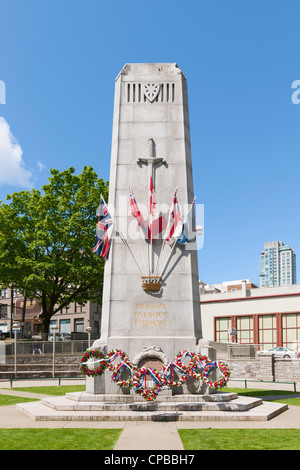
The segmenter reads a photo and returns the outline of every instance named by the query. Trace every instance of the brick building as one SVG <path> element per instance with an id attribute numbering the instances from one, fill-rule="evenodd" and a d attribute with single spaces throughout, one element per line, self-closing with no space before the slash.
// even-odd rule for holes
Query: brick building
<path id="1" fill-rule="evenodd" d="M 92 329 L 92 333 L 96 334 L 100 334 L 101 315 L 101 307 L 97 304 L 89 301 L 83 307 L 73 302 L 68 309 L 64 308 L 53 316 L 51 320 L 51 324 L 56 323 L 59 328 L 59 332 L 68 334 L 73 333 L 83 333 L 89 325 Z M 24 297 L 17 292 L 5 287 L 0 290 L 0 329 L 3 332 L 10 332 L 12 321 L 21 321 L 24 302 Z M 23 326 L 23 331 L 25 335 L 31 335 L 38 334 L 41 329 L 41 319 L 40 317 L 42 309 L 37 300 L 34 299 L 33 301 L 27 300 L 26 305 L 25 318 Z"/>

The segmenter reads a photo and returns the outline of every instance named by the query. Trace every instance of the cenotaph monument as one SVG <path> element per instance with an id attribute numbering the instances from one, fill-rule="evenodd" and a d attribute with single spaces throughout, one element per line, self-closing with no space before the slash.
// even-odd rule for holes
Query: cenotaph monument
<path id="1" fill-rule="evenodd" d="M 101 337 L 91 346 L 106 353 L 115 349 L 123 350 L 137 366 L 149 366 L 159 369 L 174 358 L 182 350 L 198 351 L 198 343 L 201 338 L 201 325 L 196 242 L 195 236 L 189 243 L 182 245 L 167 237 L 174 220 L 173 208 L 174 194 L 180 208 L 180 215 L 183 220 L 194 200 L 188 102 L 187 83 L 184 74 L 175 63 L 133 63 L 124 65 L 115 82 L 115 89 L 109 195 L 108 203 L 114 222 L 115 230 L 104 272 Z M 98 393 L 112 393 L 114 385 L 108 375 L 104 386 L 104 377 L 87 379 L 87 391 Z M 140 217 L 132 217 L 131 205 L 136 203 L 135 212 L 141 213 Z M 191 211 L 190 230 L 194 225 L 194 211 Z M 154 207 L 159 210 L 160 222 L 158 216 L 154 214 Z"/>
<path id="2" fill-rule="evenodd" d="M 213 357 L 214 349 L 204 345 L 210 344 L 201 338 L 201 324 L 196 243 L 191 234 L 194 223 L 194 198 L 186 79 L 176 64 L 126 64 L 116 79 L 110 178 L 109 201 L 99 205 L 96 248 L 101 247 L 100 225 L 114 227 L 115 234 L 107 245 L 103 243 L 101 254 L 105 259 L 101 336 L 84 355 L 80 362 L 80 369 L 87 375 L 85 392 L 72 392 L 63 397 L 50 397 L 39 402 L 20 404 L 16 406 L 35 420 L 75 420 L 79 421 L 130 420 L 172 421 L 203 420 L 268 420 L 287 409 L 285 404 L 263 402 L 255 397 L 238 397 L 237 393 L 224 392 L 219 394 L 215 391 L 227 383 L 230 373 L 226 365 Z M 186 230 L 186 220 L 190 220 L 190 231 Z"/>

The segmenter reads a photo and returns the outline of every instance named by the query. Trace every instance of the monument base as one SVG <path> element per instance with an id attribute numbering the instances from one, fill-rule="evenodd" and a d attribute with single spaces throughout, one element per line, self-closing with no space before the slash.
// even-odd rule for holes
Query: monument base
<path id="1" fill-rule="evenodd" d="M 86 392 L 94 395 L 101 394 L 105 394 L 127 395 L 133 392 L 129 387 L 120 387 L 112 381 L 110 374 L 107 372 L 101 376 L 91 377 L 87 377 L 86 386 Z M 163 366 L 168 365 L 169 359 L 161 347 L 153 346 L 143 348 L 140 352 L 135 355 L 133 362 L 138 368 L 146 366 L 161 370 Z M 185 395 L 189 394 L 198 395 L 208 395 L 216 393 L 216 390 L 211 389 L 204 381 L 200 381 L 189 377 L 185 384 L 170 389 L 172 396 L 177 395 Z M 200 340 L 194 350 L 188 349 L 198 354 L 208 357 L 210 361 L 216 361 L 216 350 L 210 346 L 205 340 Z M 96 340 L 91 349 L 98 350 L 105 354 L 112 349 L 107 347 L 101 340 Z M 216 380 L 216 370 L 211 375 L 212 381 Z M 171 360 L 175 359 L 174 355 Z"/>
<path id="2" fill-rule="evenodd" d="M 234 393 L 217 393 L 210 395 L 165 396 L 163 400 L 156 402 L 146 402 L 142 397 L 129 395 L 118 395 L 102 394 L 94 395 L 84 392 L 68 393 L 64 396 L 43 398 L 42 401 L 16 404 L 17 408 L 35 421 L 77 421 L 82 423 L 86 421 L 160 421 L 164 422 L 173 421 L 207 421 L 267 421 L 288 409 L 288 405 L 279 403 L 265 402 L 261 399 L 244 396 L 240 397 Z"/>

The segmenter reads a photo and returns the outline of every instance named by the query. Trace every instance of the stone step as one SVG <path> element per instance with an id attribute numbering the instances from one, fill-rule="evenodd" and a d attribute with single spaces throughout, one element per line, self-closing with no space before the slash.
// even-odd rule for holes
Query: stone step
<path id="1" fill-rule="evenodd" d="M 68 399 L 67 397 L 52 397 L 42 399 L 42 404 L 58 411 L 122 411 L 145 412 L 161 412 L 202 411 L 245 411 L 262 404 L 262 400 L 249 397 L 237 398 L 229 402 L 226 401 L 222 402 L 203 402 L 161 402 L 135 402 L 131 403 L 121 402 L 85 402 L 81 400 L 76 401 Z"/>
<path id="2" fill-rule="evenodd" d="M 184 411 L 172 412 L 150 411 L 146 412 L 122 411 L 101 411 L 95 410 L 91 411 L 71 410 L 62 410 L 58 411 L 54 408 L 47 406 L 41 402 L 28 402 L 30 403 L 17 404 L 16 407 L 34 421 L 130 421 L 160 421 L 164 422 L 171 421 L 258 421 L 266 421 L 271 419 L 288 409 L 288 405 L 284 405 L 279 403 L 265 402 L 246 411 Z"/>
<path id="3" fill-rule="evenodd" d="M 169 402 L 173 403 L 184 402 L 224 402 L 236 399 L 238 397 L 237 393 L 221 392 L 201 395 L 191 394 L 184 394 L 172 395 L 172 391 L 168 390 L 163 390 L 158 396 L 155 401 L 155 403 L 163 401 L 164 402 Z M 118 394 L 94 394 L 83 391 L 81 392 L 71 392 L 66 394 L 66 397 L 71 400 L 89 402 L 103 402 L 134 403 L 138 402 L 143 403 L 147 403 L 144 398 L 135 393 L 125 394 L 122 393 Z"/>

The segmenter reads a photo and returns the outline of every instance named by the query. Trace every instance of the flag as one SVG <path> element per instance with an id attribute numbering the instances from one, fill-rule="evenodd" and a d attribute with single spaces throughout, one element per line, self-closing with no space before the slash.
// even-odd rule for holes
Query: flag
<path id="1" fill-rule="evenodd" d="M 151 235 L 152 239 L 156 239 L 163 238 L 163 234 L 167 226 L 167 222 L 166 218 L 159 210 L 157 205 L 154 201 L 152 204 L 152 218 L 153 216 Z"/>
<path id="2" fill-rule="evenodd" d="M 194 205 L 196 197 L 195 197 L 188 211 L 184 220 L 182 228 L 182 232 L 180 236 L 176 240 L 176 242 L 182 245 L 184 245 L 189 242 L 191 241 L 191 236 L 189 230 L 189 216 Z"/>
<path id="3" fill-rule="evenodd" d="M 139 209 L 134 195 L 130 187 L 130 204 L 131 212 L 132 216 L 136 218 L 139 226 L 142 230 L 144 233 L 146 238 L 149 238 L 150 234 L 150 232 L 147 223 L 146 223 L 142 214 Z"/>
<path id="4" fill-rule="evenodd" d="M 167 227 L 165 232 L 164 239 L 167 241 L 173 241 L 181 235 L 182 231 L 182 220 L 180 212 L 180 210 L 177 198 L 177 189 L 176 189 L 173 200 L 172 204 L 169 211 L 169 218 Z"/>
<path id="5" fill-rule="evenodd" d="M 110 247 L 113 228 L 113 220 L 108 210 L 108 209 L 106 204 L 101 194 L 100 203 L 96 213 L 98 216 L 97 228 L 96 233 L 96 240 L 95 245 L 92 251 L 99 256 L 105 259 L 109 259 L 108 258 Z"/>
<path id="6" fill-rule="evenodd" d="M 158 239 L 160 234 L 166 229 L 167 223 L 165 218 L 158 209 L 156 202 L 154 202 L 153 196 L 154 190 L 152 176 L 150 176 L 149 195 L 149 228 L 150 238 L 153 240 Z"/>

